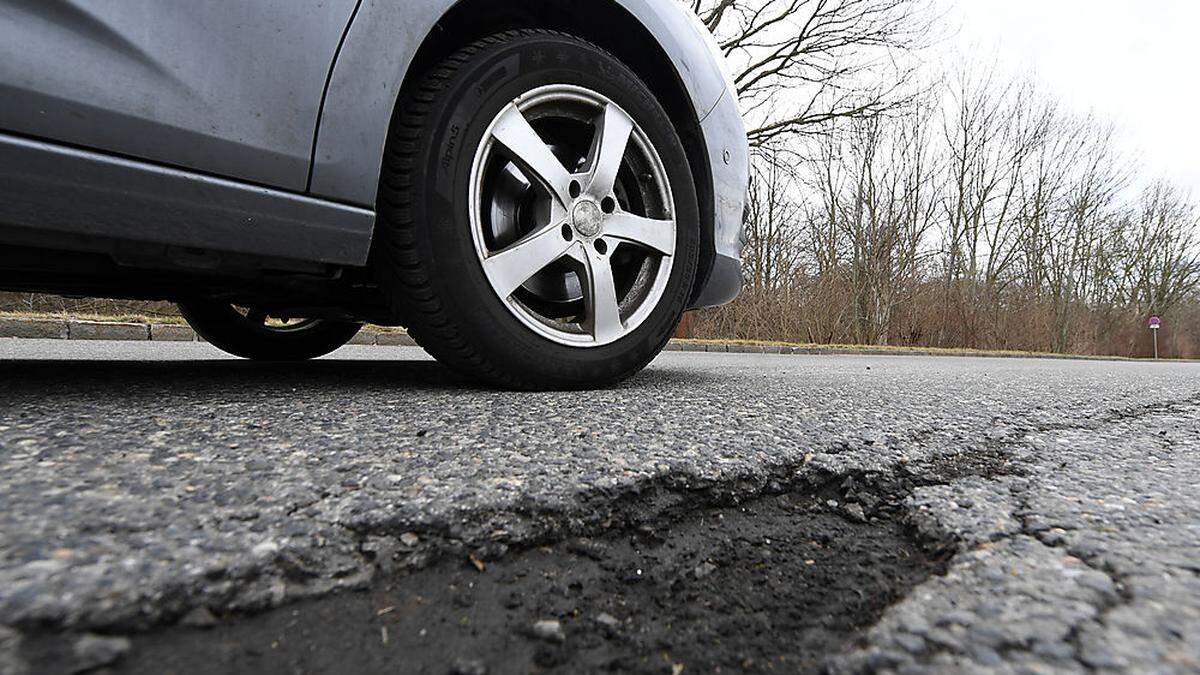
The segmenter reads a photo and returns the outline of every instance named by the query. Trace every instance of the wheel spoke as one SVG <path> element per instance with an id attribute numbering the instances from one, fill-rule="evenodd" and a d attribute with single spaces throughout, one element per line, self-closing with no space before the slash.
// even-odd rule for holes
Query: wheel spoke
<path id="1" fill-rule="evenodd" d="M 624 325 L 620 317 L 619 303 L 611 263 L 608 257 L 595 252 L 589 248 L 586 257 L 586 306 L 588 318 L 588 326 L 596 342 L 606 342 L 620 337 L 624 331 Z"/>
<path id="2" fill-rule="evenodd" d="M 603 115 L 598 118 L 591 156 L 591 175 L 586 192 L 598 200 L 610 195 L 613 191 L 616 180 L 633 128 L 633 121 L 628 115 L 614 104 L 610 103 L 605 106 Z"/>
<path id="3" fill-rule="evenodd" d="M 484 272 L 501 298 L 507 298 L 534 275 L 565 254 L 572 244 L 564 240 L 561 231 L 561 223 L 555 223 L 528 236 L 498 253 L 492 254 L 483 261 Z"/>
<path id="4" fill-rule="evenodd" d="M 618 212 L 607 218 L 604 227 L 605 236 L 632 243 L 652 250 L 665 256 L 673 255 L 675 243 L 675 226 L 674 221 L 647 218 L 624 212 Z"/>
<path id="5" fill-rule="evenodd" d="M 522 169 L 541 183 L 565 206 L 571 203 L 569 191 L 571 177 L 566 169 L 516 106 L 511 103 L 498 119 L 492 133 L 496 140 L 506 148 Z"/>

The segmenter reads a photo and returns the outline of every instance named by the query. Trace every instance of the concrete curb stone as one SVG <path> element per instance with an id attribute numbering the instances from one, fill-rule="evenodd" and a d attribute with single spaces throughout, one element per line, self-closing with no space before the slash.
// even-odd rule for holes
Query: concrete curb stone
<path id="1" fill-rule="evenodd" d="M 753 354 L 760 354 L 765 353 L 764 345 L 746 344 L 729 344 L 726 349 L 730 353 Z"/>
<path id="2" fill-rule="evenodd" d="M 68 335 L 68 325 L 66 321 L 39 319 L 32 319 L 0 317 L 0 337 L 35 339 L 66 339 Z"/>
<path id="3" fill-rule="evenodd" d="M 153 341 L 176 341 L 187 342 L 196 341 L 197 337 L 195 333 L 190 327 L 170 324 L 150 324 L 149 331 L 149 339 Z"/>
<path id="4" fill-rule="evenodd" d="M 68 321 L 68 339 L 77 340 L 146 341 L 150 339 L 150 328 L 149 324 L 136 323 L 98 322 L 90 321 Z"/>
<path id="5" fill-rule="evenodd" d="M 417 346 L 415 340 L 405 333 L 378 333 L 376 336 L 375 344 L 382 346 Z"/>

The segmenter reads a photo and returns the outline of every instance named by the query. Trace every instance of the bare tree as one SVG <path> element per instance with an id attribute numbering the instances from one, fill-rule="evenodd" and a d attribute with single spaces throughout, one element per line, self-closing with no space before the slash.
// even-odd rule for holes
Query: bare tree
<path id="1" fill-rule="evenodd" d="M 999 298 L 1012 278 L 1009 272 L 1019 257 L 1023 226 L 1018 209 L 1023 177 L 1050 132 L 1055 106 L 1040 99 L 1030 81 L 1000 78 L 994 66 L 962 65 L 949 79 L 946 89 L 948 99 L 942 129 L 947 159 L 947 189 L 944 195 L 942 318 L 939 333 L 944 342 L 949 325 L 958 327 L 956 343 L 974 344 L 981 339 L 991 339 L 981 331 L 996 331 Z"/>
<path id="2" fill-rule="evenodd" d="M 890 341 L 895 309 L 910 299 L 920 275 L 924 240 L 936 219 L 936 180 L 926 121 L 931 105 L 913 105 L 904 114 L 843 121 L 819 139 L 817 150 L 807 164 L 814 200 L 808 216 L 809 249 L 819 274 L 850 294 L 850 333 L 855 341 L 882 344 Z"/>
<path id="3" fill-rule="evenodd" d="M 1159 180 L 1143 191 L 1134 216 L 1124 224 L 1119 233 L 1123 263 L 1117 289 L 1138 320 L 1152 314 L 1169 313 L 1200 290 L 1200 253 L 1197 240 L 1198 218 L 1195 207 L 1179 189 Z"/>
<path id="4" fill-rule="evenodd" d="M 908 98 L 906 83 L 915 66 L 904 59 L 903 54 L 924 46 L 929 40 L 934 17 L 931 0 L 686 0 L 715 37 L 733 69 L 732 76 L 751 126 L 749 133 L 752 145 L 758 146 L 783 137 L 814 132 L 831 119 L 846 117 L 869 117 L 894 108 Z"/>
<path id="5" fill-rule="evenodd" d="M 754 164 L 752 175 L 749 206 L 745 223 L 747 241 L 743 258 L 747 283 L 751 291 L 758 292 L 786 292 L 787 284 L 799 273 L 800 259 L 799 247 L 801 204 L 795 197 L 797 185 L 795 175 L 786 162 L 780 160 L 780 148 L 772 145 L 762 148 L 760 153 L 766 160 Z"/>
<path id="6" fill-rule="evenodd" d="M 1045 291 L 1052 304 L 1053 320 L 1050 349 L 1060 352 L 1068 351 L 1077 313 L 1085 307 L 1095 288 L 1104 281 L 1095 277 L 1099 268 L 1093 263 L 1105 257 L 1104 247 L 1110 231 L 1119 215 L 1119 198 L 1127 183 L 1126 164 L 1115 149 L 1112 127 L 1089 118 L 1078 121 L 1068 154 L 1071 164 L 1058 216 L 1046 232 L 1047 240 L 1040 245 L 1045 254 L 1044 267 Z"/>

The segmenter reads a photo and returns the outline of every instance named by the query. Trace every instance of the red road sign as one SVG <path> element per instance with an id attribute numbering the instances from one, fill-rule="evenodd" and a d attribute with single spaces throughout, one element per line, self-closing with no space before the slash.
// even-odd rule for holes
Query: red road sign
<path id="1" fill-rule="evenodd" d="M 1161 318 L 1157 316 L 1152 316 L 1149 320 L 1149 327 L 1153 330 L 1157 330 L 1161 328 Z"/>

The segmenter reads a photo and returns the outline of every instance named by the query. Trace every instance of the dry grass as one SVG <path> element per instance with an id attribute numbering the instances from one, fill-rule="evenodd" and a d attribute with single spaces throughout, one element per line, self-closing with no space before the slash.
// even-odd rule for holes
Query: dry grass
<path id="1" fill-rule="evenodd" d="M 110 314 L 67 312 L 21 311 L 1 310 L 0 317 L 66 321 L 70 320 L 87 321 L 134 323 L 145 323 L 179 325 L 186 325 L 185 321 L 179 316 L 158 315 L 152 316 L 143 314 L 125 313 Z"/>
<path id="2" fill-rule="evenodd" d="M 187 326 L 186 322 L 181 316 L 161 315 L 151 315 L 128 313 L 106 314 L 70 312 L 51 312 L 0 310 L 0 318 L 14 318 L 44 320 L 71 321 L 69 320 L 128 323 L 161 324 Z M 389 333 L 404 334 L 408 331 L 401 327 L 368 324 L 364 327 L 370 331 L 378 333 Z"/>

